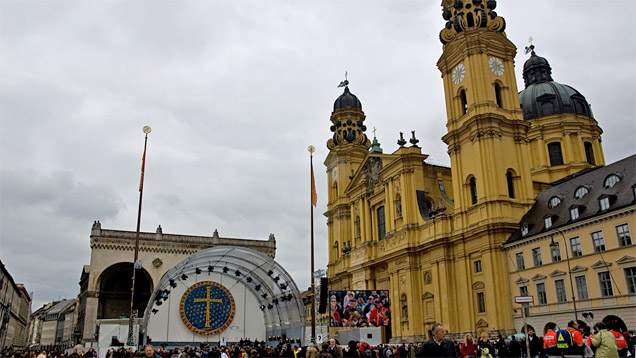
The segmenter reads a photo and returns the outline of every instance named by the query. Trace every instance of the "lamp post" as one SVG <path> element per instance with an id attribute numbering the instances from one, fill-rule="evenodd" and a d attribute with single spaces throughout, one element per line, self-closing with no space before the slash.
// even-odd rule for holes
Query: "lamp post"
<path id="1" fill-rule="evenodd" d="M 144 149 L 142 160 L 141 175 L 139 189 L 139 201 L 137 222 L 134 253 L 133 272 L 132 278 L 131 299 L 130 306 L 129 329 L 127 343 L 128 347 L 134 345 L 134 321 L 137 317 L 137 310 L 134 309 L 135 285 L 136 275 L 136 271 L 142 267 L 142 264 L 138 257 L 139 253 L 139 247 L 140 225 L 142 204 L 145 163 L 146 152 L 148 135 L 151 131 L 151 127 L 145 125 L 142 130 L 145 134 Z"/>
<path id="2" fill-rule="evenodd" d="M 567 248 L 567 244 L 565 236 L 561 231 L 555 231 L 563 237 L 564 243 L 564 247 L 566 254 L 566 258 L 568 269 L 568 275 L 570 283 L 572 295 L 573 306 L 574 310 L 575 318 L 578 322 L 578 315 L 575 295 L 571 272 L 570 261 L 569 254 Z M 554 253 L 559 246 L 554 240 L 554 235 L 551 236 L 550 250 Z"/>

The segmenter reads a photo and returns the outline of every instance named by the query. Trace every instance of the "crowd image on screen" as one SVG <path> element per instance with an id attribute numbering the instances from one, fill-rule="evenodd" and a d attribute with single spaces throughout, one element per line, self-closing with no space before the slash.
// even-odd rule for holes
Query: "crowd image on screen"
<path id="1" fill-rule="evenodd" d="M 389 326 L 391 314 L 389 295 L 389 291 L 367 290 L 362 291 L 331 291 L 329 295 L 329 301 L 330 325 L 333 327 L 349 327 Z"/>

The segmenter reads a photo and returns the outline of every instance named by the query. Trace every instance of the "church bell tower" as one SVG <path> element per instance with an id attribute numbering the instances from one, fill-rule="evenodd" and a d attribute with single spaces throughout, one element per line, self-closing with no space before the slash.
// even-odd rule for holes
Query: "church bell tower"
<path id="1" fill-rule="evenodd" d="M 527 135 L 529 124 L 524 122 L 519 100 L 514 69 L 515 45 L 504 35 L 505 21 L 495 13 L 496 0 L 443 0 L 443 18 L 448 21 L 440 34 L 440 39 L 443 44 L 443 53 L 437 63 L 443 79 L 447 111 L 447 134 L 442 138 L 448 146 L 454 183 L 455 207 L 458 212 L 466 211 L 476 206 L 487 205 L 491 214 L 499 213 L 517 220 L 526 212 L 533 198 Z M 509 202 L 506 207 L 513 212 L 498 212 L 503 208 L 491 206 Z M 464 225 L 475 224 L 464 221 Z"/>
<path id="2" fill-rule="evenodd" d="M 447 110 L 447 133 L 442 139 L 448 145 L 454 193 L 453 236 L 456 251 L 454 256 L 458 261 L 477 256 L 485 265 L 479 274 L 470 269 L 470 265 L 462 263 L 453 276 L 464 277 L 474 283 L 470 292 L 473 301 L 485 302 L 478 310 L 463 307 L 464 297 L 454 296 L 459 313 L 449 320 L 453 325 L 451 329 L 457 332 L 476 331 L 486 326 L 509 332 L 514 332 L 506 256 L 499 248 L 518 227 L 518 222 L 532 205 L 534 197 L 530 169 L 528 135 L 530 124 L 523 120 L 514 71 L 515 46 L 505 35 L 505 20 L 495 12 L 496 0 L 443 0 L 443 18 L 447 21 L 439 36 L 444 48 L 437 65 L 442 74 Z"/>
<path id="3" fill-rule="evenodd" d="M 327 210 L 324 214 L 327 218 L 329 243 L 329 265 L 333 264 L 340 256 L 343 248 L 351 245 L 353 238 L 349 201 L 344 192 L 351 179 L 352 174 L 357 171 L 363 160 L 367 157 L 371 143 L 365 133 L 367 128 L 364 124 L 365 117 L 360 100 L 350 92 L 347 79 L 341 85 L 345 86 L 344 91 L 335 101 L 334 108 L 330 118 L 332 124 L 330 129 L 333 134 L 332 138 L 328 140 L 327 146 L 330 151 L 324 163 L 327 169 L 328 179 L 328 197 Z"/>

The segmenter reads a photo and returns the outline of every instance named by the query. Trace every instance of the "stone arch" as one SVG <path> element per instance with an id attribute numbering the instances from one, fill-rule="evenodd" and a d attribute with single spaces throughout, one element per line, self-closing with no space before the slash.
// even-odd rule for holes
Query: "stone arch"
<path id="1" fill-rule="evenodd" d="M 118 318 L 123 315 L 129 318 L 130 312 L 130 305 L 132 281 L 133 263 L 121 262 L 112 265 L 107 268 L 100 274 L 97 284 L 99 299 L 97 315 L 97 319 L 107 319 Z M 133 307 L 138 310 L 140 316 L 143 313 L 153 290 L 153 283 L 150 275 L 143 267 L 137 271 L 135 282 L 135 295 Z"/>
<path id="2" fill-rule="evenodd" d="M 627 327 L 624 321 L 619 317 L 615 315 L 608 315 L 603 318 L 602 321 L 604 324 L 614 327 L 608 327 L 608 329 L 611 328 L 618 330 L 627 331 Z"/>

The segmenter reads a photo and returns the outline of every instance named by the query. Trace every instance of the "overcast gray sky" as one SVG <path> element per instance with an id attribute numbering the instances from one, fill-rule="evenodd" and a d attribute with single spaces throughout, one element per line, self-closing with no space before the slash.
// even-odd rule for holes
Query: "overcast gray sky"
<path id="1" fill-rule="evenodd" d="M 327 262 L 326 227 L 326 177 L 324 164 L 333 103 L 343 90 L 336 87 L 348 70 L 351 90 L 362 102 L 370 137 L 373 126 L 386 154 L 397 149 L 398 132 L 414 130 L 432 164 L 450 164 L 442 138 L 446 120 L 442 81 L 435 64 L 443 48 L 437 37 L 444 24 L 439 0 L 307 1 L 0 1 L 0 6 L 0 219 L 0 257 L 15 280 L 34 292 L 34 309 L 51 300 L 77 296 L 82 265 L 90 263 L 89 235 L 92 222 L 99 219 L 105 228 L 135 231 L 144 124 L 152 127 L 148 148 L 141 229 L 153 232 L 160 223 L 165 233 L 211 236 L 215 228 L 224 237 L 267 239 L 269 232 L 277 235 L 277 259 L 292 275 L 301 290 L 309 286 L 309 157 L 306 147 L 313 143 L 319 205 L 315 211 L 316 268 L 324 268 Z M 636 38 L 634 1 L 499 1 L 496 12 L 507 20 L 507 36 L 519 47 L 516 72 L 519 89 L 524 88 L 520 69 L 528 56 L 522 53 L 532 35 L 537 53 L 551 62 L 554 80 L 575 87 L 588 99 L 604 132 L 603 141 L 606 162 L 613 162 L 636 152 Z"/>

